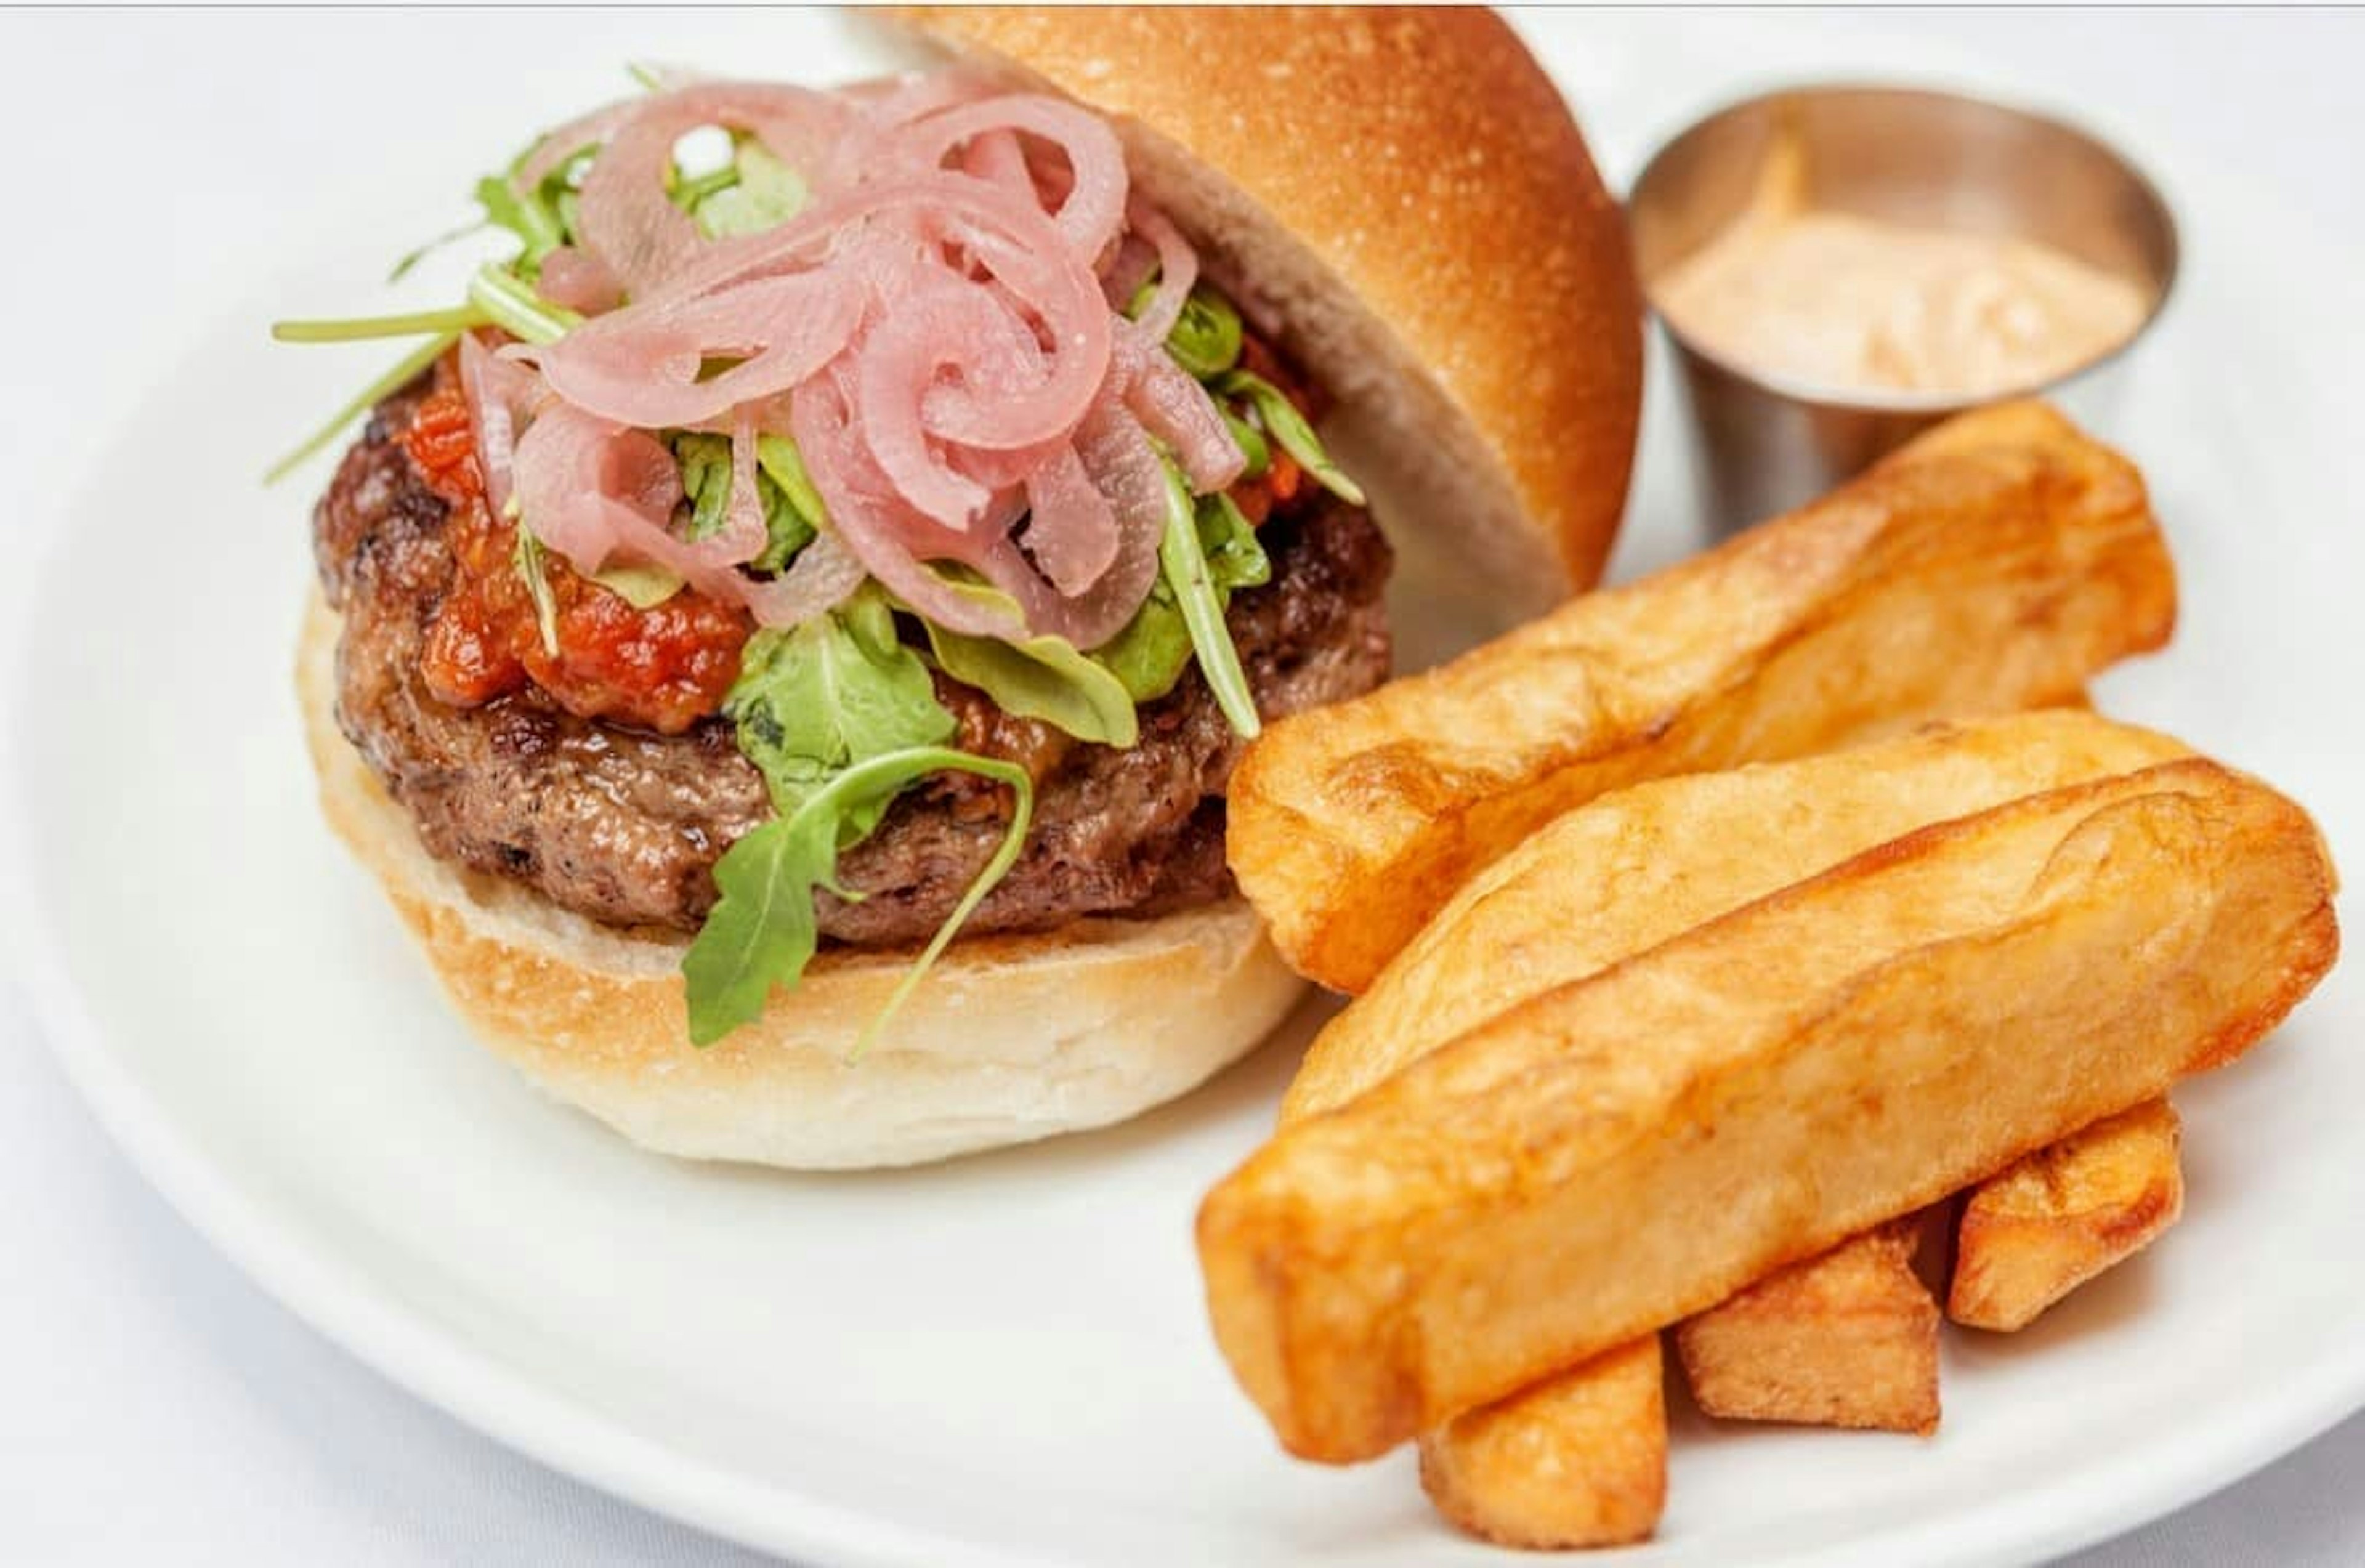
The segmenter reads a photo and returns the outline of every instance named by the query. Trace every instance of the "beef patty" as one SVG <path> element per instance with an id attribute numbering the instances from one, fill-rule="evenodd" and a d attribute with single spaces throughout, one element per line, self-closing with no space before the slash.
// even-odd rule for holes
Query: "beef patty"
<path id="1" fill-rule="evenodd" d="M 338 655 L 338 722 L 436 855 L 526 884 L 560 905 L 607 924 L 696 929 L 716 899 L 711 870 L 724 848 L 771 814 L 763 782 L 720 718 L 669 737 L 570 716 L 531 689 L 471 709 L 452 706 L 429 694 L 420 669 L 425 631 L 455 576 L 443 501 L 428 487 L 398 441 L 425 385 L 382 403 L 315 510 L 315 553 L 323 584 L 344 622 Z M 938 695 L 960 721 L 958 746 L 1018 761 L 1037 779 L 1034 819 L 1022 857 L 963 928 L 971 933 L 1046 929 L 1090 914 L 1146 915 L 1214 900 L 1231 890 L 1223 856 L 1223 790 L 1240 746 L 1194 666 L 1168 696 L 1141 709 L 1139 744 L 1125 750 L 1075 741 L 1045 724 L 1003 714 L 980 692 L 938 675 Z M 1326 498 L 1260 529 L 1274 571 L 1269 586 L 1234 593 L 1227 621 L 1263 715 L 1273 718 L 1367 691 L 1385 677 L 1389 648 L 1381 601 L 1390 552 L 1365 513 Z M 820 895 L 822 935 L 842 945 L 911 946 L 936 930 L 1000 842 L 1008 818 L 1000 792 L 951 775 L 901 797 L 873 835 L 841 857 L 840 877 L 859 901 Z"/>

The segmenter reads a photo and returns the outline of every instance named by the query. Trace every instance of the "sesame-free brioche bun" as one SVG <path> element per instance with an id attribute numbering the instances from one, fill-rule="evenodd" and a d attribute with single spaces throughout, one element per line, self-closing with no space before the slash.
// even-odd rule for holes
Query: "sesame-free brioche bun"
<path id="1" fill-rule="evenodd" d="M 1446 598 L 1474 631 L 1523 618 L 1598 580 L 1623 510 L 1639 418 L 1643 317 L 1622 220 L 1560 95 L 1504 20 L 1480 9 L 913 6 L 892 13 L 903 26 L 989 70 L 1070 96 L 1106 115 L 1125 144 L 1133 178 L 1199 246 L 1206 271 L 1339 401 L 1324 429 L 1405 559 L 1402 580 L 1426 599 Z"/>
<path id="2" fill-rule="evenodd" d="M 1303 991 L 1239 898 L 1149 921 L 1087 920 L 1050 935 L 956 941 L 858 1065 L 845 1056 L 910 962 L 910 954 L 823 954 L 793 991 L 777 991 L 758 1020 L 703 1050 L 686 1043 L 679 933 L 616 930 L 562 909 L 522 887 L 434 857 L 337 725 L 333 711 L 338 618 L 315 593 L 300 639 L 297 688 L 326 816 L 410 925 L 454 1006 L 474 1033 L 551 1096 L 596 1115 L 638 1144 L 672 1155 L 821 1170 L 910 1164 L 1118 1122 L 1187 1092 L 1264 1038 Z"/>

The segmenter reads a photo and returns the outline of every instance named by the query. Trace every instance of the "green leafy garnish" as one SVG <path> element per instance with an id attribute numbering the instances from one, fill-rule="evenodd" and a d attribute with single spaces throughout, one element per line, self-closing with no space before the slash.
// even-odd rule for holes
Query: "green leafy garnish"
<path id="1" fill-rule="evenodd" d="M 516 271 L 531 279 L 552 251 L 568 242 L 570 230 L 558 210 L 558 196 L 566 187 L 567 171 L 564 164 L 532 191 L 519 192 L 509 175 L 486 175 L 477 182 L 474 194 L 489 225 L 507 230 L 518 239 L 521 248 L 515 261 Z"/>
<path id="2" fill-rule="evenodd" d="M 1193 640 L 1171 585 L 1161 573 L 1147 600 L 1123 630 L 1088 655 L 1116 678 L 1138 705 L 1166 697 L 1192 660 Z M 1271 564 L 1252 527 L 1227 494 L 1199 498 L 1194 508 L 1210 581 L 1227 608 L 1233 590 L 1271 581 Z"/>
<path id="3" fill-rule="evenodd" d="M 635 610 L 647 610 L 667 601 L 686 587 L 685 579 L 668 567 L 652 564 L 622 564 L 610 566 L 590 576 L 590 580 L 625 599 Z"/>
<path id="4" fill-rule="evenodd" d="M 544 301 L 517 274 L 498 264 L 488 263 L 473 275 L 468 286 L 469 299 L 491 321 L 521 341 L 541 345 L 557 341 L 584 319 L 578 313 Z"/>
<path id="5" fill-rule="evenodd" d="M 740 747 L 764 776 L 776 809 L 785 817 L 840 771 L 870 756 L 902 749 L 940 745 L 955 734 L 957 721 L 936 699 L 933 678 L 918 654 L 897 640 L 892 610 L 881 589 L 868 585 L 836 609 L 791 628 L 761 630 L 745 644 L 740 676 L 725 698 L 723 711 L 736 724 Z"/>
<path id="6" fill-rule="evenodd" d="M 521 522 L 516 528 L 512 561 L 534 607 L 541 643 L 546 655 L 555 659 L 559 654 L 556 602 L 545 571 L 544 549 L 539 540 Z"/>
<path id="7" fill-rule="evenodd" d="M 1014 793 L 1013 815 L 997 849 L 851 1049 L 848 1060 L 859 1059 L 993 886 L 1007 873 L 1023 848 L 1033 806 L 1032 778 L 1018 765 L 936 745 L 918 745 L 870 756 L 836 772 L 804 796 L 795 810 L 746 834 L 718 860 L 713 874 L 721 897 L 683 958 L 690 1039 L 696 1046 L 709 1046 L 760 1015 L 774 985 L 795 985 L 818 947 L 817 889 L 846 894 L 835 880 L 838 856 L 872 832 L 898 793 L 932 773 L 967 771 L 1007 786 Z"/>
<path id="8" fill-rule="evenodd" d="M 264 485 L 274 484 L 332 441 L 353 420 L 429 369 L 457 341 L 457 332 L 441 332 L 422 342 L 366 386 L 299 445 L 275 464 L 263 476 Z"/>
<path id="9" fill-rule="evenodd" d="M 1215 406 L 1246 460 L 1241 477 L 1250 479 L 1261 477 L 1271 467 L 1270 447 L 1259 430 L 1234 411 L 1226 400 L 1217 399 Z"/>
<path id="10" fill-rule="evenodd" d="M 487 226 L 486 219 L 480 218 L 454 228 L 432 238 L 401 256 L 388 272 L 387 281 L 389 285 L 400 282 L 426 257 L 450 244 L 483 230 Z"/>
<path id="11" fill-rule="evenodd" d="M 743 235 L 772 229 L 795 215 L 805 205 L 809 192 L 796 172 L 753 140 L 740 140 L 731 163 L 700 182 L 684 182 L 684 189 L 701 182 L 707 185 L 685 203 L 702 234 L 711 240 Z"/>
<path id="12" fill-rule="evenodd" d="M 1032 781 L 1018 766 L 947 748 L 958 723 L 935 697 L 933 678 L 921 656 L 897 640 L 892 610 L 882 591 L 870 585 L 833 611 L 791 629 L 760 631 L 749 643 L 723 710 L 737 724 L 740 745 L 763 775 L 779 817 L 745 835 L 718 861 L 714 875 L 722 897 L 684 958 L 691 1039 L 707 1045 L 758 1015 L 773 985 L 795 985 L 818 945 L 815 890 L 840 891 L 834 879 L 838 857 L 874 831 L 899 792 L 932 772 L 966 770 L 1009 785 L 1017 807 L 1003 844 L 865 1035 L 864 1043 L 896 1008 L 1020 852 L 1031 812 Z"/>
<path id="13" fill-rule="evenodd" d="M 1192 661 L 1191 637 L 1171 588 L 1161 576 L 1135 616 L 1116 635 L 1088 655 L 1114 676 L 1138 705 L 1165 697 Z"/>
<path id="14" fill-rule="evenodd" d="M 800 452 L 790 438 L 766 432 L 758 436 L 757 445 L 759 492 L 764 503 L 768 537 L 767 545 L 750 564 L 756 571 L 776 573 L 784 569 L 794 556 L 817 535 L 825 516 L 824 503 L 804 468 Z"/>
<path id="15" fill-rule="evenodd" d="M 1208 381 L 1237 364 L 1243 345 L 1243 326 L 1237 310 L 1224 296 L 1204 283 L 1192 287 L 1163 343 L 1179 366 L 1198 380 Z M 1138 286 L 1124 309 L 1127 319 L 1138 319 L 1158 290 L 1156 273 Z"/>
<path id="16" fill-rule="evenodd" d="M 1263 586 L 1271 582 L 1272 564 L 1252 525 L 1227 493 L 1200 497 L 1194 504 L 1198 533 L 1212 583 L 1227 602 L 1231 589 Z"/>
<path id="17" fill-rule="evenodd" d="M 1003 710 L 1048 722 L 1079 739 L 1128 748 L 1139 739 L 1133 692 L 1122 678 L 1065 638 L 1047 634 L 1015 642 L 951 633 L 919 616 L 939 664 L 950 676 L 988 693 Z M 946 587 L 1012 624 L 1024 626 L 1024 610 L 1012 596 L 965 567 L 940 565 L 932 569 Z"/>
<path id="18" fill-rule="evenodd" d="M 824 505 L 803 464 L 800 451 L 792 440 L 783 435 L 767 432 L 758 435 L 757 454 L 759 469 L 772 480 L 803 521 L 817 531 L 824 519 Z"/>
<path id="19" fill-rule="evenodd" d="M 348 342 L 432 333 L 454 333 L 486 323 L 489 319 L 475 305 L 369 318 L 284 320 L 274 323 L 270 332 L 275 341 L 298 343 Z"/>
<path id="20" fill-rule="evenodd" d="M 1242 349 L 1243 330 L 1241 319 L 1228 300 L 1203 284 L 1193 287 L 1166 339 L 1166 347 L 1178 364 L 1195 378 L 1205 381 L 1229 370 L 1238 363 Z"/>
<path id="21" fill-rule="evenodd" d="M 1162 461 L 1167 490 L 1167 519 L 1160 547 L 1160 569 L 1181 611 L 1205 679 L 1237 734 L 1252 739 L 1261 732 L 1253 697 L 1224 620 L 1225 607 L 1210 572 L 1208 556 L 1201 540 L 1194 505 L 1184 480 L 1170 461 Z"/>
<path id="22" fill-rule="evenodd" d="M 1133 695 L 1118 677 L 1060 636 L 1037 636 L 1017 644 L 950 633 L 924 621 L 936 659 L 948 676 L 985 692 L 1003 711 L 1045 721 L 1078 739 L 1126 749 L 1138 741 L 1138 722 Z"/>
<path id="23" fill-rule="evenodd" d="M 727 437 L 712 432 L 684 431 L 674 434 L 668 443 L 679 466 L 682 489 L 691 510 L 685 532 L 691 543 L 706 540 L 721 530 L 726 519 L 734 484 L 731 442 Z"/>
<path id="24" fill-rule="evenodd" d="M 805 472 L 793 442 L 771 433 L 757 437 L 756 485 L 767 528 L 767 544 L 748 565 L 758 572 L 778 573 L 817 534 L 823 519 L 823 504 Z M 732 442 L 728 437 L 710 431 L 674 431 L 665 438 L 680 468 L 683 493 L 690 510 L 685 527 L 686 537 L 695 543 L 711 537 L 724 525 L 735 482 Z"/>
<path id="25" fill-rule="evenodd" d="M 1339 469 L 1304 416 L 1276 386 L 1246 370 L 1233 369 L 1216 378 L 1214 389 L 1228 397 L 1246 397 L 1264 431 L 1275 441 L 1326 489 L 1354 506 L 1366 505 L 1365 496 L 1353 480 Z"/>
<path id="26" fill-rule="evenodd" d="M 709 196 L 736 185 L 740 176 L 734 164 L 726 162 L 715 168 L 694 175 L 680 174 L 678 168 L 669 169 L 667 174 L 668 195 L 679 208 L 695 216 L 696 208 Z"/>

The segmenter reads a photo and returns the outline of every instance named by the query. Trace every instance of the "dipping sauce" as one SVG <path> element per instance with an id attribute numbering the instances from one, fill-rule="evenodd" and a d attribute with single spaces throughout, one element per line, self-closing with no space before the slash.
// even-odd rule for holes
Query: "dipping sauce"
<path id="1" fill-rule="evenodd" d="M 1653 288 L 1656 308 L 1690 341 L 1730 364 L 1844 391 L 1900 391 L 1981 397 L 2034 386 L 2070 371 L 2131 339 L 2146 320 L 2149 298 L 2136 283 L 2044 244 L 2011 236 L 1952 231 L 1832 211 L 1802 209 L 1781 190 L 1792 183 L 1777 175 L 1772 189 L 1743 218 L 1664 274 Z"/>

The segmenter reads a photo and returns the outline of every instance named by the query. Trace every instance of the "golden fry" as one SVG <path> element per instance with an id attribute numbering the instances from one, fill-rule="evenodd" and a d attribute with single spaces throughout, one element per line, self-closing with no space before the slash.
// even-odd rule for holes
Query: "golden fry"
<path id="1" fill-rule="evenodd" d="M 2187 754 L 2176 740 L 2080 712 L 2052 711 L 1927 728 L 1910 736 L 1807 759 L 1654 781 L 1618 791 L 1566 813 L 1478 874 L 1316 1039 L 1283 1102 L 1283 1122 L 1349 1101 L 1430 1048 L 1513 1007 L 1918 828 L 2067 784 L 2135 770 Z"/>
<path id="2" fill-rule="evenodd" d="M 1316 1041 L 1283 1103 L 1284 1123 L 1344 1103 L 1428 1049 L 1544 991 L 1590 973 L 1911 829 L 2079 779 L 2131 770 L 2183 754 L 2171 739 L 2077 713 L 2045 713 L 1927 728 L 1912 736 L 1831 756 L 1642 784 L 1573 811 L 1480 874 Z M 1582 1545 L 1641 1539 L 1653 1529 L 1664 1487 L 1665 1417 L 1655 1379 L 1656 1335 L 1543 1381 L 1422 1438 L 1423 1473 L 1439 1510 L 1473 1533 L 1518 1545 Z M 1647 1352 L 1654 1374 L 1647 1401 L 1625 1372 Z M 1831 1337 L 1821 1350 L 1833 1362 L 1858 1354 L 1858 1338 Z M 1929 1407 L 1934 1412 L 1934 1309 L 1917 1283 L 1918 1302 L 1932 1322 Z M 1880 1385 L 1870 1367 L 1844 1384 L 1833 1366 L 1834 1386 Z M 1903 1419 L 1889 1409 L 1873 1409 L 1855 1425 Z M 1658 1491 L 1637 1484 L 1656 1474 Z"/>
<path id="3" fill-rule="evenodd" d="M 2068 700 L 2097 669 L 2164 643 L 2174 622 L 2174 575 L 2136 470 L 2041 405 L 2021 403 L 1965 415 L 1911 443 L 1839 492 L 1627 588 L 1586 596 L 1442 667 L 1272 726 L 1248 752 L 1228 787 L 1229 860 L 1291 963 L 1332 989 L 1358 992 L 1473 874 L 1553 817 L 1606 791 L 1649 778 L 1824 751 L 1932 718 L 2012 711 Z"/>
<path id="4" fill-rule="evenodd" d="M 1958 1324 L 2002 1331 L 2021 1329 L 2071 1290 L 2145 1247 L 2180 1217 L 2183 1200 L 2180 1118 L 2164 1098 L 2113 1116 L 2025 1158 L 1974 1188 L 1963 1212 L 1946 1313 Z"/>
<path id="5" fill-rule="evenodd" d="M 1939 1424 L 1938 1307 L 1912 1265 L 1924 1229 L 1920 1215 L 1910 1215 L 1868 1231 L 1817 1257 L 1783 1269 L 1681 1325 L 1675 1331 L 1676 1348 L 1696 1403 L 1711 1417 L 1930 1434 Z"/>
<path id="6" fill-rule="evenodd" d="M 1524 1390 L 1510 1403 L 1468 1411 L 1419 1440 L 1421 1484 L 1440 1512 L 1467 1532 L 1504 1545 L 1545 1550 L 1626 1543 L 1648 1538 L 1663 1512 L 1666 1492 L 1667 1435 L 1660 1338 L 1653 1334 Z"/>
<path id="7" fill-rule="evenodd" d="M 1238 1377 L 1293 1452 L 1334 1462 L 1369 1458 L 1466 1409 L 1709 1306 L 1777 1268 L 1954 1192 L 2025 1153 L 2240 1054 L 2312 988 L 2337 951 L 2330 866 L 2315 826 L 2299 808 L 2257 781 L 2196 758 L 2057 790 L 1916 832 L 1512 1011 L 1408 1067 L 1343 1107 L 1289 1126 L 1207 1197 L 1197 1237 L 1215 1332 Z"/>

